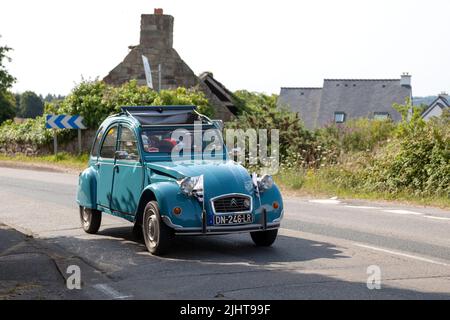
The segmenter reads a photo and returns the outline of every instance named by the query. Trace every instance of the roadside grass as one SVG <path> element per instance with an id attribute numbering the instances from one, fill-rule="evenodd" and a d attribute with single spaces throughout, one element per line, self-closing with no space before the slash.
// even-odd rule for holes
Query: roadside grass
<path id="1" fill-rule="evenodd" d="M 12 156 L 0 155 L 0 160 L 7 163 L 11 163 L 22 164 L 33 166 L 41 165 L 45 167 L 49 167 L 65 169 L 78 170 L 82 170 L 86 168 L 88 163 L 89 155 L 87 154 L 76 155 L 72 155 L 67 153 L 58 153 L 57 155 L 35 156 L 30 156 L 20 155 Z"/>
<path id="2" fill-rule="evenodd" d="M 285 169 L 274 177 L 275 181 L 286 195 L 295 196 L 328 197 L 332 197 L 336 196 L 340 198 L 349 199 L 356 199 L 376 201 L 390 201 L 414 205 L 432 206 L 444 209 L 450 209 L 450 198 L 442 195 L 428 196 L 418 196 L 410 192 L 405 191 L 397 193 L 368 191 L 362 190 L 357 190 L 347 187 L 342 187 L 328 180 L 322 175 L 318 174 L 313 170 Z"/>

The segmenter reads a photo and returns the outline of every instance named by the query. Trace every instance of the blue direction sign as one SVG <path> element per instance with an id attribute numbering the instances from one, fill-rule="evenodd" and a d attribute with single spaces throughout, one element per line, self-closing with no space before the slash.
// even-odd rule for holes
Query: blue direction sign
<path id="1" fill-rule="evenodd" d="M 83 123 L 83 117 L 82 117 L 78 115 L 73 116 L 69 115 L 47 115 L 46 118 L 46 128 L 51 129 L 86 129 L 86 127 Z"/>

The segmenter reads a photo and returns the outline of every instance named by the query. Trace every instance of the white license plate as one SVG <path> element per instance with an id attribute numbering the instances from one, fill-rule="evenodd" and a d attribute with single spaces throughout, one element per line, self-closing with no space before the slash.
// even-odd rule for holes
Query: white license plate
<path id="1" fill-rule="evenodd" d="M 253 222 L 253 215 L 251 214 L 229 214 L 227 215 L 216 215 L 214 218 L 214 224 L 217 225 L 228 225 L 245 224 L 249 224 Z"/>

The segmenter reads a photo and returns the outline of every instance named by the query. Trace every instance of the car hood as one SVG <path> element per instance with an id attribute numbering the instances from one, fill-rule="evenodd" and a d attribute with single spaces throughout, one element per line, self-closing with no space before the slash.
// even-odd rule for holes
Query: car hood
<path id="1" fill-rule="evenodd" d="M 178 180 L 187 177 L 204 176 L 204 181 L 205 193 L 211 196 L 228 193 L 236 193 L 251 194 L 253 191 L 253 186 L 251 178 L 247 170 L 242 166 L 232 161 L 212 161 L 203 160 L 201 161 L 190 161 L 181 163 L 173 162 L 157 162 L 147 163 L 147 167 L 159 174 L 168 175 Z"/>

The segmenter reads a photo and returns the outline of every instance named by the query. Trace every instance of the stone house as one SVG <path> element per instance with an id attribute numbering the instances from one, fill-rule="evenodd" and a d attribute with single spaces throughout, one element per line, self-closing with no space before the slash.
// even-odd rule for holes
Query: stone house
<path id="1" fill-rule="evenodd" d="M 142 56 L 146 56 L 149 61 L 153 75 L 153 81 L 154 88 L 169 89 L 174 89 L 178 87 L 197 88 L 204 92 L 206 96 L 215 110 L 215 118 L 221 119 L 225 121 L 235 118 L 235 109 L 232 97 L 225 99 L 211 88 L 209 84 L 205 83 L 204 78 L 196 76 L 192 70 L 188 65 L 179 55 L 173 47 L 174 16 L 163 14 L 163 9 L 155 9 L 154 14 L 145 14 L 141 15 L 140 41 L 138 45 L 129 47 L 130 51 L 123 61 L 114 68 L 109 73 L 103 80 L 107 83 L 113 85 L 120 85 L 135 78 L 139 85 L 147 85 Z M 159 83 L 159 76 L 154 73 L 158 71 L 158 65 L 161 65 L 161 83 Z M 206 78 L 210 82 L 212 75 Z"/>
<path id="2" fill-rule="evenodd" d="M 280 93 L 277 103 L 279 107 L 284 107 L 298 113 L 305 125 L 309 129 L 315 129 L 331 123 L 343 123 L 350 119 L 359 118 L 379 119 L 384 118 L 390 118 L 395 121 L 401 121 L 401 115 L 392 107 L 394 103 L 403 104 L 407 98 L 412 99 L 411 75 L 403 74 L 400 79 L 325 79 L 323 86 L 318 88 L 304 87 L 282 87 Z"/>

